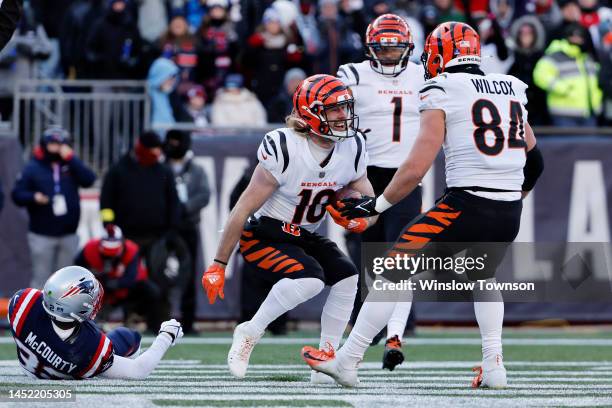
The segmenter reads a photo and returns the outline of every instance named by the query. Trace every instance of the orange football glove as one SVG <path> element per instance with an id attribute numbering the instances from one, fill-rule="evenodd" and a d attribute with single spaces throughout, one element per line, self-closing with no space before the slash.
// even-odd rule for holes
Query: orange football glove
<path id="1" fill-rule="evenodd" d="M 210 304 L 214 304 L 218 295 L 220 299 L 224 299 L 224 293 L 223 291 L 225 279 L 225 269 L 217 264 L 212 264 L 203 275 L 202 280 L 202 284 L 205 290 Z"/>
<path id="2" fill-rule="evenodd" d="M 341 226 L 351 232 L 356 233 L 362 233 L 367 229 L 368 225 L 368 221 L 364 218 L 357 218 L 350 220 L 347 218 L 341 216 L 339 211 L 331 205 L 327 205 L 326 208 L 327 211 L 331 216 L 335 223 Z M 337 203 L 341 206 L 343 204 Z"/>

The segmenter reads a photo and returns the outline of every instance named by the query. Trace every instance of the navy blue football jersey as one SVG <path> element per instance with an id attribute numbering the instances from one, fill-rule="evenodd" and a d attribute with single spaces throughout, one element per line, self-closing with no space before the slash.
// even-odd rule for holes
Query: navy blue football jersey
<path id="1" fill-rule="evenodd" d="M 42 379 L 81 379 L 94 377 L 109 368 L 113 362 L 113 346 L 111 341 L 90 319 L 81 323 L 70 337 L 64 340 L 59 337 L 52 326 L 52 320 L 43 308 L 43 296 L 40 290 L 28 288 L 19 291 L 12 297 L 9 303 L 9 321 L 17 349 L 18 360 L 27 373 Z"/>

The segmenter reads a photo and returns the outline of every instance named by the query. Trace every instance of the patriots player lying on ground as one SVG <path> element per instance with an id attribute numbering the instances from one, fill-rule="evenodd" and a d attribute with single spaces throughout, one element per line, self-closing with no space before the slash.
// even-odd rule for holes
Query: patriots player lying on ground
<path id="1" fill-rule="evenodd" d="M 20 290 L 9 301 L 9 321 L 13 337 L 17 346 L 17 354 L 19 362 L 29 376 L 44 379 L 84 379 L 98 376 L 111 379 L 144 379 L 152 372 L 169 348 L 177 343 L 183 335 L 181 324 L 174 319 L 162 323 L 157 337 L 149 348 L 140 355 L 140 333 L 121 327 L 104 334 L 93 321 L 102 304 L 103 288 L 90 271 L 78 266 L 68 266 L 57 271 L 47 280 L 42 291 L 30 288 Z"/>

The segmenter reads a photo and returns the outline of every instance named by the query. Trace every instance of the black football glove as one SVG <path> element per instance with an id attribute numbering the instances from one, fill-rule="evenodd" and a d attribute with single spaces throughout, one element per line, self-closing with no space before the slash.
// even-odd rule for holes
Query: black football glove
<path id="1" fill-rule="evenodd" d="M 376 197 L 366 196 L 361 197 L 363 198 L 347 198 L 340 201 L 344 206 L 340 208 L 340 212 L 341 216 L 351 219 L 369 217 L 371 217 L 380 214 L 375 210 L 376 202 Z"/>

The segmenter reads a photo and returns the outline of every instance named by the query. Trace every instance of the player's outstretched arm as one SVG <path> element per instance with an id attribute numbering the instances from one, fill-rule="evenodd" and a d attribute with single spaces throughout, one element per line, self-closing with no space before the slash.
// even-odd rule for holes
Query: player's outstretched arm
<path id="1" fill-rule="evenodd" d="M 534 187 L 539 177 L 544 169 L 544 163 L 542 155 L 538 148 L 534 132 L 528 122 L 525 122 L 525 140 L 527 145 L 526 162 L 523 170 L 524 176 L 524 182 L 522 188 L 522 197 L 525 198 Z"/>
<path id="2" fill-rule="evenodd" d="M 159 333 L 151 346 L 143 353 L 134 359 L 127 358 L 115 355 L 113 358 L 113 363 L 107 370 L 100 374 L 100 378 L 115 379 L 125 379 L 142 380 L 148 377 L 151 372 L 155 369 L 169 348 L 177 343 L 183 335 L 181 324 L 174 319 L 162 323 Z"/>
<path id="3" fill-rule="evenodd" d="M 350 198 L 342 200 L 344 206 L 340 211 L 342 216 L 351 219 L 362 217 L 371 217 L 383 212 L 412 192 L 418 185 L 434 161 L 443 144 L 445 133 L 445 113 L 441 110 L 433 109 L 421 111 L 420 130 L 414 145 L 406 160 L 400 166 L 382 195 L 375 197 L 367 196 L 360 199 Z"/>
<path id="4" fill-rule="evenodd" d="M 435 160 L 441 148 L 444 141 L 445 131 L 445 114 L 443 110 L 426 110 L 421 112 L 419 133 L 409 155 L 398 169 L 390 183 L 385 189 L 383 195 L 387 202 L 393 205 L 398 202 L 412 192 L 418 185 Z"/>
<path id="5" fill-rule="evenodd" d="M 224 271 L 232 252 L 236 245 L 240 237 L 244 224 L 249 216 L 262 206 L 278 187 L 278 183 L 275 177 L 259 163 L 256 167 L 250 182 L 231 212 L 227 221 L 219 244 L 217 250 L 214 263 L 207 269 L 202 278 L 202 283 L 207 295 L 209 303 L 213 304 L 216 300 L 217 296 L 224 298 L 223 290 L 224 282 Z"/>

